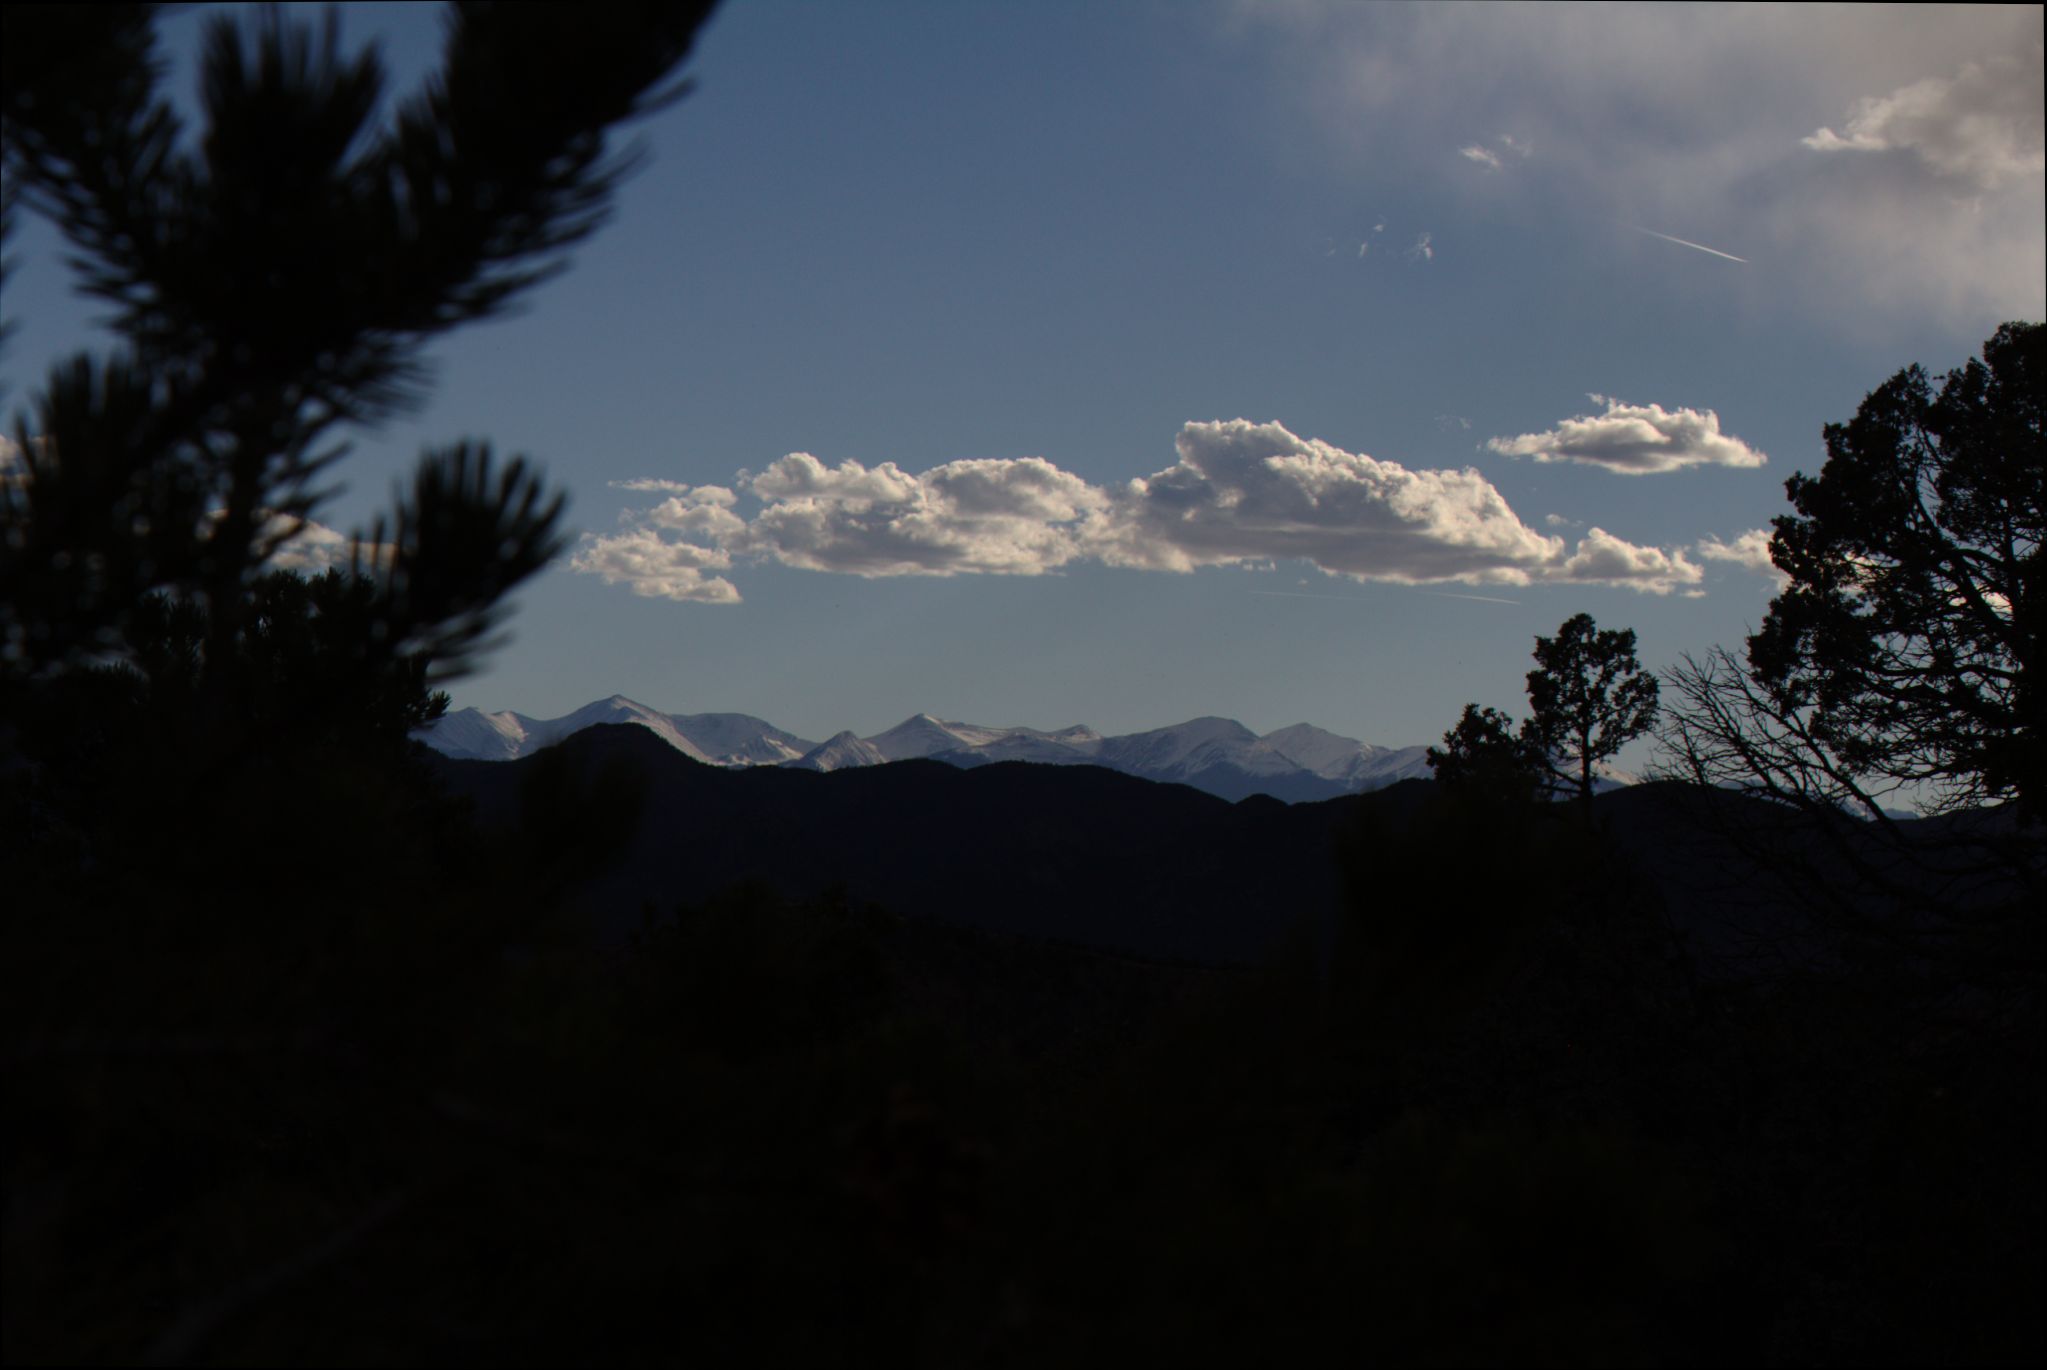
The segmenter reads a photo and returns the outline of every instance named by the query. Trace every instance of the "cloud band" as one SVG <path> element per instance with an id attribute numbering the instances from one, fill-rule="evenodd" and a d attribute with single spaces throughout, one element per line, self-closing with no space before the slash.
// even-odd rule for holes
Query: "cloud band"
<path id="1" fill-rule="evenodd" d="M 586 535 L 569 565 L 642 595 L 705 603 L 737 603 L 739 592 L 721 573 L 746 560 L 863 577 L 1044 574 L 1080 562 L 1165 573 L 1303 559 L 1329 575 L 1364 581 L 1524 585 L 1553 582 L 1614 584 L 1656 594 L 1690 590 L 1703 576 L 1683 552 L 1636 546 L 1595 527 L 1574 546 L 1524 524 L 1494 487 L 1476 470 L 1415 470 L 1296 435 L 1280 424 L 1237 420 L 1186 424 L 1176 438 L 1176 464 L 1114 487 L 1096 486 L 1042 458 L 962 460 L 913 474 L 889 461 L 871 468 L 850 459 L 831 467 L 808 453 L 790 453 L 757 475 L 740 472 L 733 488 L 645 479 L 621 483 L 622 488 L 669 495 L 652 509 L 627 510 L 616 533 Z M 748 518 L 737 511 L 742 494 L 761 506 Z"/>

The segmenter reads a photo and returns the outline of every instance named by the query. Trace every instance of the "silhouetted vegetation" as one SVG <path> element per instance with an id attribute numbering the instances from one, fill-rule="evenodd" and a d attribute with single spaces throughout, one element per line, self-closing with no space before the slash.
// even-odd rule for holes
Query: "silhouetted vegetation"
<path id="1" fill-rule="evenodd" d="M 1787 581 L 1742 657 L 1719 647 L 1669 673 L 1676 700 L 1663 733 L 1672 772 L 1698 785 L 1731 788 L 1768 798 L 1779 820 L 1725 833 L 1757 856 L 1764 879 L 1864 945 L 1915 964 L 1938 959 L 1944 984 L 2000 995 L 2015 981 L 2037 994 L 2042 978 L 2043 907 L 2047 907 L 2047 835 L 2037 797 L 2041 694 L 2031 679 L 2040 651 L 2047 499 L 2047 326 L 2012 323 L 1985 342 L 1982 359 L 1950 372 L 1936 395 L 1919 366 L 1900 372 L 1866 398 L 1851 423 L 1826 427 L 1827 462 L 1818 478 L 1795 474 L 1786 485 L 1797 513 L 1778 518 L 1770 554 Z M 1902 829 L 1893 805 L 1911 805 L 1941 818 Z M 1779 837 L 1794 813 L 1806 840 L 1789 850 Z"/>
<path id="2" fill-rule="evenodd" d="M 350 568 L 308 578 L 268 567 L 278 534 L 317 507 L 318 435 L 385 410 L 426 336 L 497 308 L 597 221 L 613 172 L 602 139 L 686 53 L 701 8 L 468 6 L 453 25 L 444 79 L 384 136 L 356 137 L 376 71 L 278 25 L 208 47 L 214 138 L 187 164 L 154 97 L 146 12 L 117 6 L 9 7 L 5 51 L 8 173 L 75 238 L 128 339 L 120 358 L 62 367 L 21 432 L 25 467 L 0 485 L 0 804 L 4 804 L 5 1225 L 0 1353 L 9 1363 L 1070 1365 L 1103 1363 L 2032 1364 L 2043 1354 L 2040 1028 L 2036 831 L 1974 810 L 1892 827 L 1671 782 L 1598 796 L 1595 824 L 1545 795 L 1559 765 L 1579 787 L 1649 713 L 1631 639 L 1576 618 L 1540 647 L 1529 727 L 1469 708 L 1426 782 L 1316 805 L 1222 799 L 1089 768 L 913 764 L 829 774 L 704 768 L 639 729 L 594 729 L 519 763 L 449 763 L 406 741 L 553 539 L 554 509 L 534 478 L 459 447 L 436 455 Z M 1794 892 L 1744 899 L 1802 852 L 1846 908 L 1903 909 L 1891 845 L 1953 838 L 2006 853 L 1994 881 L 1942 883 L 1946 941 L 1814 917 Z M 390 271 L 391 290 L 335 288 L 333 260 Z M 208 198 L 255 188 L 264 233 Z"/>
<path id="3" fill-rule="evenodd" d="M 1580 613 L 1561 625 L 1555 638 L 1537 636 L 1534 656 L 1538 666 L 1525 677 L 1530 713 L 1515 733 L 1511 717 L 1498 710 L 1469 703 L 1456 726 L 1444 735 L 1442 748 L 1430 748 L 1426 756 L 1435 779 L 1470 798 L 1482 794 L 1508 799 L 1526 797 L 1538 786 L 1578 798 L 1581 813 L 1589 814 L 1599 767 L 1653 727 L 1657 715 L 1659 687 L 1655 675 L 1643 672 L 1635 656 L 1634 630 L 1600 631 L 1590 615 Z"/>
<path id="4" fill-rule="evenodd" d="M 1560 626 L 1556 638 L 1537 637 L 1534 653 L 1538 668 L 1526 676 L 1530 715 L 1524 726 L 1524 735 L 1554 780 L 1589 810 L 1597 767 L 1653 727 L 1658 708 L 1659 685 L 1654 675 L 1643 672 L 1635 656 L 1634 630 L 1599 631 L 1590 615 L 1580 613 Z"/>
<path id="5" fill-rule="evenodd" d="M 1443 736 L 1442 747 L 1430 747 L 1425 755 L 1434 780 L 1445 788 L 1473 798 L 1488 796 L 1510 803 L 1529 801 L 1544 782 L 1542 761 L 1515 728 L 1512 718 L 1502 711 L 1467 703 L 1457 724 Z"/>
<path id="6" fill-rule="evenodd" d="M 1742 660 L 1719 648 L 1672 674 L 1684 705 L 1673 713 L 1667 739 L 1691 779 L 1754 789 L 1795 804 L 1848 807 L 1878 821 L 1893 798 L 1938 810 L 2014 801 L 2042 822 L 2043 704 L 2036 669 L 2047 598 L 2047 325 L 2010 323 L 1983 344 L 1983 357 L 1949 373 L 1936 396 L 1920 366 L 1909 366 L 1867 397 L 1851 422 L 1825 428 L 1828 459 L 1818 478 L 1796 473 L 1785 485 L 1796 512 L 1776 519 L 1771 559 L 1787 581 Z"/>

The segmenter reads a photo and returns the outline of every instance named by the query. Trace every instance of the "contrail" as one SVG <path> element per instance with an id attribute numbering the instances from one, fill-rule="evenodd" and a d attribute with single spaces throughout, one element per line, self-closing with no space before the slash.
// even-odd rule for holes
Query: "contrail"
<path id="1" fill-rule="evenodd" d="M 1697 250 L 1738 263 L 1749 264 L 1748 260 L 1704 245 L 1636 225 L 1624 225 L 1636 230 L 1668 242 Z"/>
<path id="2" fill-rule="evenodd" d="M 1255 591 L 1248 592 L 1256 596 L 1305 598 L 1365 605 L 1368 601 L 1357 597 L 1327 595 L 1299 592 Z M 1507 599 L 1475 595 L 1427 590 L 1417 590 L 1421 593 L 1482 602 L 1517 606 L 1522 602 Z"/>
<path id="3" fill-rule="evenodd" d="M 1300 592 L 1253 591 L 1248 592 L 1255 596 L 1305 598 L 1357 604 L 1364 604 L 1368 602 L 1358 597 L 1325 595 Z"/>

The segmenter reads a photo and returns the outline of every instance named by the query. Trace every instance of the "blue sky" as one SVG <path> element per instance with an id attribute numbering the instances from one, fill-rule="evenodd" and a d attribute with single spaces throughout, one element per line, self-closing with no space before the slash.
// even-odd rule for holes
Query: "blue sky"
<path id="1" fill-rule="evenodd" d="M 1783 479 L 1821 464 L 1820 430 L 1904 364 L 1959 365 L 2001 321 L 2044 313 L 2040 8 L 1576 7 L 1159 4 L 827 6 L 732 0 L 699 40 L 692 96 L 637 128 L 650 156 L 608 227 L 517 315 L 443 341 L 431 403 L 358 441 L 323 524 L 364 523 L 421 446 L 474 435 L 538 459 L 570 496 L 577 548 L 519 595 L 513 640 L 455 701 L 549 717 L 616 691 L 670 711 L 744 710 L 810 737 L 879 730 L 918 710 L 979 723 L 1128 731 L 1219 713 L 1263 731 L 1304 720 L 1387 746 L 1434 740 L 1469 699 L 1518 711 L 1532 638 L 1579 611 L 1638 631 L 1647 665 L 1740 640 L 1772 592 L 1739 540 L 1784 510 Z M 4 304 L 18 326 L 0 367 L 16 405 L 56 357 L 93 339 L 42 224 L 17 229 Z M 346 41 L 379 40 L 401 91 L 435 59 L 433 6 L 342 5 Z M 204 9 L 164 25 L 182 98 Z"/>

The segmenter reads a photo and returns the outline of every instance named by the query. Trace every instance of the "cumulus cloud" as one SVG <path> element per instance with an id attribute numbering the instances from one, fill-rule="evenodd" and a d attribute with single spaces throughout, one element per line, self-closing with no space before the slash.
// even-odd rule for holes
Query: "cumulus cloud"
<path id="1" fill-rule="evenodd" d="M 1488 440 L 1487 449 L 1508 457 L 1530 457 L 1539 463 L 1570 462 L 1600 466 L 1627 475 L 1656 474 L 1696 465 L 1759 467 L 1767 463 L 1766 456 L 1739 439 L 1721 432 L 1716 411 L 1683 408 L 1667 411 L 1659 405 L 1630 405 L 1595 393 L 1587 398 L 1605 406 L 1603 414 L 1568 418 L 1549 431 Z"/>
<path id="2" fill-rule="evenodd" d="M 1177 571 L 1215 565 L 1247 565 L 1283 559 L 1305 559 L 1330 575 L 1408 583 L 1447 581 L 1524 584 L 1547 580 L 1606 581 L 1658 593 L 1697 580 L 1698 570 L 1677 553 L 1666 557 L 1650 548 L 1633 564 L 1586 554 L 1591 535 L 1574 556 L 1561 539 L 1540 534 L 1520 521 L 1497 490 L 1475 470 L 1415 470 L 1293 434 L 1281 424 L 1238 421 L 1185 424 L 1176 442 L 1180 460 L 1175 466 L 1125 485 L 1096 536 L 1096 553 L 1108 564 Z"/>
<path id="3" fill-rule="evenodd" d="M 976 573 L 1033 575 L 1060 567 L 1081 555 L 1078 528 L 1102 503 L 1101 493 L 1042 458 L 960 460 L 912 476 L 890 462 L 871 470 L 852 460 L 830 468 L 806 452 L 782 458 L 746 485 L 767 506 L 751 520 L 742 545 L 749 551 L 796 567 L 869 576 Z"/>
<path id="4" fill-rule="evenodd" d="M 2009 55 L 1965 65 L 1953 77 L 1926 77 L 1884 95 L 1860 99 L 1840 133 L 1826 126 L 1801 140 L 1804 146 L 1819 152 L 1908 153 L 1935 173 L 1988 191 L 2038 176 L 2047 168 L 2047 119 L 2043 119 L 2041 68 L 2037 56 L 2029 64 Z"/>
<path id="5" fill-rule="evenodd" d="M 1753 529 L 1739 535 L 1728 543 L 1710 535 L 1697 543 L 1696 550 L 1699 556 L 1707 560 L 1731 563 L 1746 570 L 1770 577 L 1781 589 L 1789 580 L 1772 562 L 1769 551 L 1772 534 L 1769 529 Z"/>
<path id="6" fill-rule="evenodd" d="M 739 594 L 729 581 L 703 573 L 728 569 L 736 556 L 811 570 L 874 578 L 906 575 L 1043 574 L 1081 557 L 1081 526 L 1098 513 L 1106 497 L 1084 481 L 1039 458 L 960 460 L 915 475 L 888 461 L 871 468 L 851 459 L 830 467 L 809 453 L 791 453 L 755 476 L 742 472 L 735 484 L 764 506 L 749 519 L 734 512 L 740 495 L 728 487 L 648 481 L 627 488 L 676 491 L 652 510 L 626 515 L 628 527 L 616 534 L 586 536 L 570 566 L 630 586 L 639 594 L 708 603 L 738 603 Z"/>
<path id="7" fill-rule="evenodd" d="M 308 576 L 318 576 L 331 569 L 349 569 L 353 539 L 337 530 L 312 520 L 306 520 L 274 553 L 268 564 L 271 569 L 295 571 Z M 266 536 L 279 536 L 289 530 L 288 520 L 272 516 L 266 527 Z"/>
<path id="8" fill-rule="evenodd" d="M 731 556 L 720 548 L 664 538 L 656 528 L 645 525 L 607 536 L 586 538 L 569 561 L 571 570 L 598 575 L 608 584 L 623 584 L 639 596 L 724 605 L 740 601 L 738 589 L 727 579 L 706 572 L 726 570 L 731 565 Z"/>
<path id="9" fill-rule="evenodd" d="M 1178 464 L 1127 484 L 1095 541 L 1098 555 L 1109 564 L 1171 571 L 1299 557 L 1335 575 L 1414 582 L 1450 579 L 1520 579 L 1528 568 L 1556 558 L 1559 547 L 1521 524 L 1495 489 L 1475 471 L 1417 471 L 1294 435 L 1281 424 L 1238 421 L 1185 424 L 1176 441 Z"/>
<path id="10" fill-rule="evenodd" d="M 1697 592 L 1688 589 L 1703 578 L 1699 568 L 1685 559 L 1683 553 L 1632 545 L 1596 526 L 1590 528 L 1572 555 L 1566 559 L 1553 578 L 1561 580 L 1631 585 L 1660 594 L 1684 587 L 1688 594 Z"/>
<path id="11" fill-rule="evenodd" d="M 266 565 L 271 569 L 297 572 L 310 577 L 320 575 L 331 569 L 348 569 L 351 564 L 353 537 L 312 519 L 292 520 L 275 512 L 261 514 L 261 537 L 277 541 Z M 6 435 L 0 435 L 0 487 L 26 483 L 27 463 L 20 445 Z M 206 515 L 200 529 L 207 528 L 222 515 L 218 510 Z M 45 451 L 46 438 L 33 437 L 29 440 L 39 454 Z M 365 550 L 372 563 L 381 560 L 380 549 L 373 546 Z"/>
<path id="12" fill-rule="evenodd" d="M 647 488 L 678 491 L 652 509 L 627 513 L 621 532 L 585 537 L 570 566 L 648 595 L 706 603 L 737 603 L 738 591 L 719 573 L 746 559 L 861 577 L 1043 574 L 1084 560 L 1129 569 L 1185 573 L 1205 566 L 1270 567 L 1283 560 L 1305 560 L 1330 575 L 1363 581 L 1496 583 L 1599 582 L 1662 594 L 1697 583 L 1700 570 L 1681 553 L 1637 546 L 1594 528 L 1574 547 L 1523 524 L 1496 489 L 1475 470 L 1415 470 L 1295 435 L 1280 424 L 1239 421 L 1185 424 L 1176 441 L 1176 464 L 1117 486 L 1097 487 L 1041 458 L 961 460 L 913 474 L 892 463 L 828 465 L 808 453 L 793 453 L 730 487 L 666 484 Z M 748 518 L 737 512 L 741 492 L 761 506 Z"/>
<path id="13" fill-rule="evenodd" d="M 261 516 L 260 537 L 276 544 L 266 563 L 267 569 L 296 572 L 307 577 L 316 577 L 330 570 L 349 570 L 353 562 L 355 537 L 311 519 L 294 520 L 278 513 L 264 512 Z M 388 559 L 388 547 L 366 543 L 363 558 L 373 567 Z M 216 509 L 205 516 L 203 527 L 209 527 L 223 516 L 224 511 Z"/>

